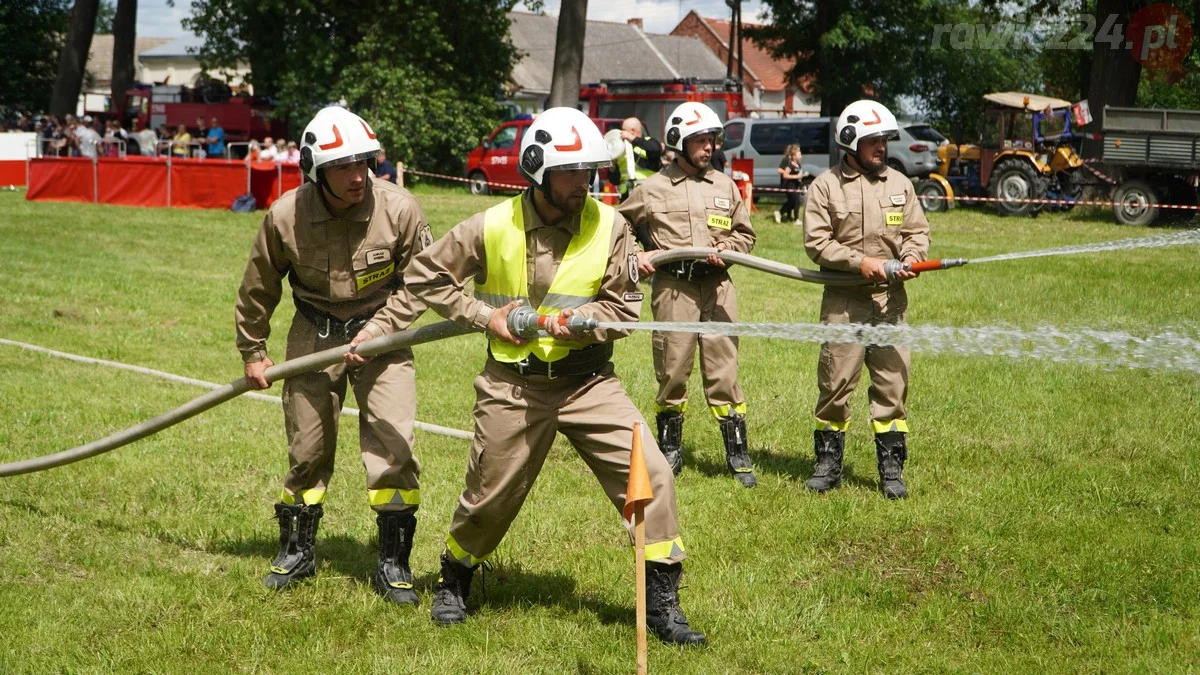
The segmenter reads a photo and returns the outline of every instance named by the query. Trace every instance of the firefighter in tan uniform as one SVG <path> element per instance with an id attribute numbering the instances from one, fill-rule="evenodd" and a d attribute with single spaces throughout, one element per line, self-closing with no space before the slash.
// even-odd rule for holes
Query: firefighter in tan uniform
<path id="1" fill-rule="evenodd" d="M 236 304 L 237 342 L 251 389 L 269 387 L 263 372 L 273 364 L 265 349 L 272 315 L 281 298 L 283 277 L 290 281 L 296 310 L 287 339 L 287 360 L 406 328 L 423 308 L 402 288 L 403 271 L 413 256 L 433 240 L 421 208 L 409 192 L 366 175 L 381 147 L 370 127 L 355 114 L 335 106 L 320 111 L 304 131 L 301 167 L 308 181 L 275 202 L 265 216 L 250 255 Z M 403 348 L 368 360 L 348 353 L 345 363 L 285 380 L 283 398 L 289 460 L 280 502 L 274 506 L 280 529 L 280 549 L 263 584 L 279 590 L 315 573 L 315 535 L 333 470 L 340 411 L 349 385 L 361 409 L 359 437 L 367 480 L 367 500 L 378 516 L 379 559 L 372 586 L 390 602 L 416 605 L 408 561 L 419 502 L 419 465 L 412 452 L 415 411 L 414 367 L 411 351 Z"/>
<path id="2" fill-rule="evenodd" d="M 876 285 L 857 287 L 825 287 L 821 309 L 822 323 L 903 324 L 906 320 L 907 298 L 903 281 L 918 276 L 903 265 L 926 260 L 929 242 L 929 226 L 909 178 L 887 167 L 887 140 L 899 136 L 896 118 L 878 102 L 864 100 L 850 104 L 838 118 L 835 141 L 847 151 L 840 163 L 813 180 L 804 213 L 805 248 L 809 256 L 824 269 L 861 274 Z M 850 401 L 865 361 L 871 380 L 869 398 L 881 491 L 892 500 L 908 496 L 902 473 L 907 454 L 906 436 L 908 427 L 905 405 L 911 356 L 908 349 L 884 346 L 823 343 L 817 368 L 819 396 L 815 412 L 814 448 L 816 459 L 813 476 L 805 486 L 820 493 L 837 487 L 841 482 L 845 432 L 851 416 Z"/>
<path id="3" fill-rule="evenodd" d="M 633 422 L 643 420 L 612 370 L 612 341 L 625 335 L 624 331 L 598 330 L 577 334 L 552 322 L 545 337 L 523 340 L 508 330 L 509 313 L 524 304 L 537 308 L 537 313 L 629 323 L 639 318 L 642 296 L 629 272 L 637 251 L 625 221 L 611 208 L 587 196 L 591 176 L 610 161 L 605 141 L 587 116 L 573 108 L 553 108 L 542 113 L 523 135 L 520 169 L 533 186 L 523 193 L 461 223 L 414 260 L 405 276 L 406 286 L 438 314 L 488 334 L 488 358 L 483 372 L 476 378 L 475 434 L 466 474 L 466 484 L 450 526 L 432 607 L 432 620 L 444 625 L 466 621 L 465 605 L 474 568 L 495 551 L 520 509 L 559 431 L 566 437 L 599 480 L 618 513 L 622 510 L 629 473 Z M 660 452 L 647 452 L 645 461 L 655 497 L 646 510 L 649 625 L 660 639 L 669 643 L 704 644 L 704 634 L 691 629 L 679 606 L 677 589 L 686 552 L 679 535 L 673 475 Z M 643 442 L 653 447 L 649 431 Z"/>
<path id="4" fill-rule="evenodd" d="M 669 117 L 665 135 L 667 147 L 678 155 L 673 163 L 638 186 L 619 209 L 633 227 L 646 252 L 639 257 L 641 274 L 653 274 L 652 308 L 655 321 L 686 322 L 706 321 L 737 322 L 738 316 L 735 289 L 722 260 L 714 254 L 703 260 L 669 263 L 656 269 L 651 260 L 655 250 L 689 247 L 707 247 L 749 254 L 757 240 L 747 210 L 733 181 L 709 165 L 715 142 L 723 130 L 719 117 L 704 104 L 689 101 L 677 107 Z M 698 344 L 706 400 L 721 429 L 729 471 L 744 487 L 755 487 L 756 481 L 748 450 L 745 397 L 738 382 L 738 338 L 720 335 L 654 331 L 653 338 L 654 364 L 659 385 L 656 418 L 659 445 L 676 475 L 682 469 L 682 424 L 687 405 L 687 387 Z"/>

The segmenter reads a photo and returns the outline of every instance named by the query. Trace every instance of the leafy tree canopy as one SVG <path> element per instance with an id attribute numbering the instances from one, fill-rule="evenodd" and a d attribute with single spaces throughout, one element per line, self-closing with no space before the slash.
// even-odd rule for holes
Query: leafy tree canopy
<path id="1" fill-rule="evenodd" d="M 272 96 L 278 104 L 277 114 L 287 117 L 295 137 L 319 107 L 341 101 L 372 122 L 390 153 L 415 168 L 460 173 L 466 154 L 501 116 L 495 101 L 519 56 L 509 39 L 507 13 L 517 0 L 463 0 L 442 4 L 418 0 L 195 0 L 185 26 L 206 40 L 200 55 L 203 66 L 213 73 L 248 62 L 256 94 Z"/>
<path id="2" fill-rule="evenodd" d="M 67 30 L 71 0 L 23 0 L 16 2 L 0 1 L 0 45 L 4 45 L 0 63 L 0 107 L 39 112 L 45 111 L 49 106 L 50 95 L 55 83 L 59 59 Z"/>

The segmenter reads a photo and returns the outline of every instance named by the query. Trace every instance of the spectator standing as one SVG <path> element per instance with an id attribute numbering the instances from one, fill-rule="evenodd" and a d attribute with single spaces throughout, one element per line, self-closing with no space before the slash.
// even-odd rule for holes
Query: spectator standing
<path id="1" fill-rule="evenodd" d="M 184 124 L 179 124 L 173 138 L 172 155 L 177 158 L 185 158 L 189 156 L 190 143 L 192 139 Z"/>
<path id="2" fill-rule="evenodd" d="M 299 164 L 301 157 L 300 152 L 295 141 L 288 141 L 286 145 L 286 153 L 282 159 L 283 163 L 290 164 Z"/>
<path id="3" fill-rule="evenodd" d="M 273 139 L 269 136 L 264 138 L 258 157 L 259 161 L 279 161 L 279 159 Z"/>
<path id="4" fill-rule="evenodd" d="M 224 158 L 226 149 L 225 138 L 225 130 L 221 127 L 217 117 L 211 117 L 212 127 L 208 129 L 206 136 L 207 149 L 207 154 L 209 158 Z"/>

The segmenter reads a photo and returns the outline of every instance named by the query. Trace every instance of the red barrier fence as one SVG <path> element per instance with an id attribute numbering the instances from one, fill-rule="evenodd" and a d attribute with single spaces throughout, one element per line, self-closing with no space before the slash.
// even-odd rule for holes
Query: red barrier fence
<path id="1" fill-rule="evenodd" d="M 249 162 L 233 160 L 195 160 L 134 156 L 123 157 L 77 158 L 42 157 L 29 159 L 29 182 L 26 200 L 70 201 L 152 207 L 212 208 L 229 209 L 235 200 L 248 191 L 253 194 L 260 210 L 266 208 L 285 192 L 300 185 L 302 177 L 298 166 L 271 162 Z"/>

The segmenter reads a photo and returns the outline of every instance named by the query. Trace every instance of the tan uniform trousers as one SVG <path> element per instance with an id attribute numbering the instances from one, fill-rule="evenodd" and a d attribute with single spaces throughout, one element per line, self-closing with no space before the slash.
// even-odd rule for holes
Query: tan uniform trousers
<path id="1" fill-rule="evenodd" d="M 745 413 L 744 395 L 738 383 L 738 338 L 724 335 L 653 331 L 653 359 L 659 390 L 656 400 L 659 410 L 684 410 L 687 402 L 687 383 L 693 369 L 697 345 L 699 345 L 701 370 L 706 399 L 716 417 L 726 417 L 732 412 Z M 674 322 L 695 322 L 699 321 L 736 322 L 738 317 L 735 287 L 726 273 L 700 281 L 688 281 L 665 274 L 656 274 L 653 281 L 652 308 L 655 321 Z"/>
<path id="2" fill-rule="evenodd" d="M 610 364 L 597 375 L 549 379 L 540 376 L 522 377 L 490 359 L 476 380 L 475 433 L 465 481 L 466 486 L 452 520 L 447 541 L 448 552 L 464 566 L 477 565 L 496 549 L 520 510 L 543 465 L 557 432 L 564 434 L 594 474 L 619 514 L 623 509 L 630 467 L 633 422 L 642 422 L 642 440 L 646 466 L 654 496 L 645 509 L 647 561 L 678 562 L 687 557 L 679 536 L 674 477 L 642 416 L 627 395 Z M 626 523 L 632 541 L 632 527 Z"/>
<path id="3" fill-rule="evenodd" d="M 419 464 L 413 455 L 415 408 L 415 372 L 411 350 L 401 349 L 374 357 L 362 366 L 351 368 L 342 363 L 286 380 L 283 389 L 283 405 L 288 442 L 289 468 L 284 480 L 285 492 L 303 497 L 305 503 L 321 503 L 333 473 L 340 414 L 349 382 L 359 407 L 359 440 L 366 472 L 369 504 L 377 511 L 416 509 L 419 504 Z M 339 334 L 321 338 L 316 327 L 298 313 L 293 320 L 287 343 L 288 360 L 345 344 L 349 341 Z"/>
<path id="4" fill-rule="evenodd" d="M 865 361 L 871 380 L 869 392 L 870 412 L 877 434 L 885 423 L 906 420 L 905 404 L 910 370 L 910 350 L 902 348 L 855 344 L 825 343 L 821 348 L 817 371 L 819 394 L 815 415 L 818 421 L 828 423 L 841 430 L 851 417 L 850 400 L 859 380 Z M 836 324 L 856 323 L 902 325 L 906 321 L 907 298 L 903 285 L 894 283 L 883 290 L 873 293 L 868 290 L 825 287 L 821 309 L 821 323 Z"/>

